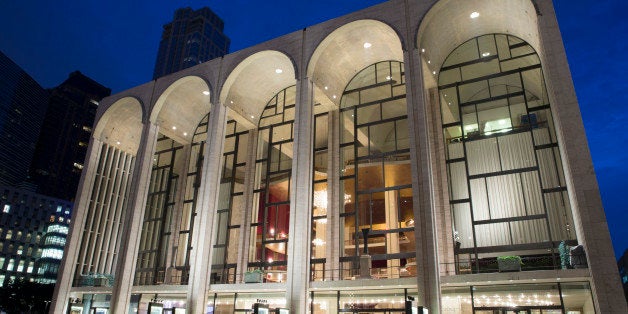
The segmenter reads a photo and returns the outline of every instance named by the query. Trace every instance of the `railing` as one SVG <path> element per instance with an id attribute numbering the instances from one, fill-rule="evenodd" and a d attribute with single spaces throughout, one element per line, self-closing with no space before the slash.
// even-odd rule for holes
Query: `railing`
<path id="1" fill-rule="evenodd" d="M 326 268 L 320 269 L 312 269 L 310 273 L 310 281 L 323 281 L 346 280 L 373 279 L 373 280 L 382 279 L 389 279 L 411 277 L 416 277 L 416 266 L 407 264 L 406 266 L 372 267 L 368 270 L 363 275 L 359 267 L 352 267 L 336 269 L 330 269 Z"/>
<path id="2" fill-rule="evenodd" d="M 571 256 L 571 262 L 567 262 L 564 266 L 561 262 L 560 256 L 556 253 L 551 255 L 527 256 L 521 256 L 520 271 L 557 270 L 555 269 L 578 268 L 586 268 L 586 262 L 580 262 L 587 259 L 584 254 Z M 442 263 L 440 264 L 446 268 L 454 267 L 456 274 L 466 274 L 489 273 L 504 272 L 510 270 L 500 270 L 497 258 L 482 258 L 478 259 L 472 258 L 462 258 L 458 257 L 455 263 Z M 572 261 L 580 261 L 575 263 Z"/>

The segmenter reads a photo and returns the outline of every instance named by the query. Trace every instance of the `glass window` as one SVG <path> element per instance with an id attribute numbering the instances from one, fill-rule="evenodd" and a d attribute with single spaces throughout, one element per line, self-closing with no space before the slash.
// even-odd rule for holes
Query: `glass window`
<path id="1" fill-rule="evenodd" d="M 454 232 L 453 241 L 459 255 L 467 257 L 457 269 L 467 269 L 469 254 L 476 260 L 474 272 L 497 271 L 496 267 L 483 268 L 479 265 L 496 265 L 497 257 L 511 253 L 521 256 L 530 269 L 558 267 L 552 261 L 557 255 L 557 246 L 560 240 L 576 242 L 575 234 L 569 231 L 573 225 L 570 209 L 562 193 L 566 193 L 561 162 L 544 81 L 540 61 L 533 48 L 520 39 L 507 35 L 491 34 L 477 37 L 457 47 L 444 63 L 439 79 L 439 87 L 449 186 Z M 481 247 L 483 255 L 477 254 Z"/>
<path id="2" fill-rule="evenodd" d="M 386 61 L 371 65 L 361 70 L 346 87 L 341 100 L 340 121 L 340 180 L 341 192 L 336 203 L 340 205 L 341 227 L 340 247 L 343 256 L 340 261 L 343 269 L 348 269 L 339 276 L 345 279 L 355 278 L 359 252 L 367 246 L 370 254 L 377 257 L 372 260 L 371 268 L 367 271 L 375 278 L 396 278 L 416 275 L 411 270 L 415 259 L 414 228 L 409 150 L 410 146 L 404 83 L 399 71 L 403 66 L 402 62 Z M 368 239 L 363 239 L 362 229 L 369 229 Z M 400 93 L 394 91 L 395 86 L 404 91 Z M 359 97 L 355 97 L 355 92 L 359 92 Z"/>
<path id="3" fill-rule="evenodd" d="M 266 105 L 259 123 L 256 169 L 255 174 L 254 208 L 251 212 L 251 228 L 248 269 L 265 269 L 268 275 L 263 279 L 268 282 L 284 282 L 287 259 L 286 247 L 290 237 L 289 223 L 290 217 L 290 195 L 293 149 L 294 125 L 294 114 L 296 91 L 296 86 L 290 86 L 273 96 Z"/>

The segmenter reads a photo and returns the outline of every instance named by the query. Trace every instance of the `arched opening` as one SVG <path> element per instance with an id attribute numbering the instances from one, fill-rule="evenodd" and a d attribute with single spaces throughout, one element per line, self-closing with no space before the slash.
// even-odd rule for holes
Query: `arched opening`
<path id="1" fill-rule="evenodd" d="M 281 282 L 286 281 L 287 247 L 291 232 L 299 232 L 289 230 L 290 220 L 290 198 L 291 192 L 294 129 L 296 98 L 296 86 L 291 86 L 282 90 L 270 99 L 260 117 L 258 128 L 257 155 L 255 165 L 255 172 L 253 196 L 253 208 L 251 224 L 248 269 L 265 269 L 267 282 Z"/>
<path id="2" fill-rule="evenodd" d="M 526 269 L 534 270 L 559 268 L 561 264 L 557 249 L 561 241 L 571 244 L 577 243 L 565 180 L 540 58 L 531 45 L 517 37 L 504 34 L 489 34 L 476 37 L 462 44 L 451 52 L 440 68 L 438 87 L 446 155 L 456 263 L 458 273 L 498 271 L 498 257 L 508 255 L 520 256 Z"/>
<path id="3" fill-rule="evenodd" d="M 413 224 L 411 181 L 388 178 L 387 185 L 382 181 L 386 175 L 394 177 L 391 163 L 395 156 L 405 154 L 405 164 L 409 167 L 408 133 L 402 45 L 397 33 L 388 25 L 374 20 L 359 20 L 340 27 L 325 38 L 313 54 L 307 71 L 314 83 L 315 105 L 314 109 L 313 188 L 311 263 L 312 273 L 311 280 L 335 280 L 363 278 L 394 278 L 411 275 L 404 266 L 413 261 L 415 252 L 413 228 L 405 223 Z M 361 273 L 358 261 L 364 247 L 361 228 L 371 229 L 368 240 L 373 259 L 368 268 Z M 331 151 L 338 151 L 341 160 L 329 159 Z M 404 175 L 411 179 L 411 171 L 406 170 Z"/>
<path id="4" fill-rule="evenodd" d="M 192 230 L 195 204 L 198 193 L 199 174 L 202 166 L 202 149 L 206 138 L 208 114 L 210 109 L 210 88 L 204 80 L 198 77 L 191 76 L 179 79 L 166 89 L 154 106 L 150 121 L 160 127 L 153 156 L 151 174 L 138 252 L 134 284 L 139 285 L 172 284 L 186 284 L 188 277 Z"/>
<path id="5" fill-rule="evenodd" d="M 342 278 L 355 277 L 356 262 L 368 246 L 368 253 L 372 256 L 370 275 L 379 278 L 396 278 L 415 275 L 416 268 L 415 259 L 416 255 L 412 190 L 412 173 L 410 163 L 409 132 L 407 118 L 407 107 L 405 95 L 405 78 L 403 63 L 396 61 L 382 61 L 369 66 L 358 73 L 346 86 L 340 104 L 339 118 L 341 134 L 339 144 L 341 158 L 340 163 L 340 189 L 343 193 L 340 208 L 341 227 L 340 238 Z M 363 238 L 362 229 L 369 229 L 367 239 Z M 359 271 L 359 276 L 364 277 L 363 269 Z"/>
<path id="6" fill-rule="evenodd" d="M 255 53 L 242 61 L 231 71 L 223 86 L 220 96 L 220 102 L 229 108 L 229 116 L 243 126 L 251 129 L 258 125 L 259 120 L 262 113 L 265 109 L 266 101 L 272 97 L 287 86 L 296 85 L 294 64 L 290 58 L 282 52 L 268 50 Z"/>
<path id="7" fill-rule="evenodd" d="M 73 282 L 75 286 L 93 285 L 94 281 L 104 278 L 112 278 L 115 270 L 115 259 L 122 241 L 120 237 L 130 189 L 136 155 L 139 147 L 142 130 L 142 106 L 138 100 L 130 97 L 125 97 L 112 104 L 99 119 L 94 130 L 93 136 L 96 141 L 91 145 L 100 145 L 99 149 L 94 147 L 92 154 L 96 153 L 98 159 L 94 169 L 93 187 L 90 192 L 89 201 L 85 208 L 77 210 L 84 210 L 86 214 L 85 223 L 83 227 L 84 234 L 82 239 Z M 109 285 L 113 282 L 109 281 L 105 285 Z"/>

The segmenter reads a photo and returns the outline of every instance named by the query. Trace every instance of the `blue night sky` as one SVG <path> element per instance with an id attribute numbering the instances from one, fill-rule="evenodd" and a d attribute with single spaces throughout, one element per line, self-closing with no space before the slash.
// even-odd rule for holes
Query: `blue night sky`
<path id="1" fill-rule="evenodd" d="M 116 93 L 151 80 L 162 25 L 170 21 L 176 8 L 189 6 L 195 9 L 209 5 L 225 22 L 225 32 L 231 39 L 231 51 L 236 51 L 296 30 L 382 2 L 377 0 L 262 1 L 248 0 L 212 1 L 120 0 L 98 1 L 93 0 L 75 1 L 62 0 L 56 1 L 27 0 L 23 1 L 3 1 L 0 13 L 0 50 L 10 57 L 44 87 L 54 87 L 63 81 L 71 71 L 78 70 L 111 89 Z M 579 0 L 554 0 L 555 5 L 599 183 L 616 254 L 620 255 L 628 246 L 628 207 L 623 193 L 628 193 L 628 153 L 624 146 L 628 143 L 628 134 L 620 126 L 627 124 L 628 94 L 627 82 L 628 67 L 627 48 L 628 23 L 624 13 L 628 11 L 628 0 L 591 1 Z"/>

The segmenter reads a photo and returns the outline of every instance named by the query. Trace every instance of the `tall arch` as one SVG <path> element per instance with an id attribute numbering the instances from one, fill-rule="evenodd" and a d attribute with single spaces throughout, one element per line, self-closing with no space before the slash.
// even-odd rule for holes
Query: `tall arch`
<path id="1" fill-rule="evenodd" d="M 448 176 L 456 253 L 459 257 L 472 255 L 485 264 L 501 255 L 519 255 L 531 262 L 545 255 L 551 261 L 561 241 L 571 244 L 577 243 L 573 220 L 550 103 L 545 84 L 541 60 L 532 46 L 518 37 L 502 34 L 487 34 L 468 40 L 452 51 L 442 64 L 438 79 L 438 85 Z M 479 272 L 480 262 L 472 272 Z"/>
<path id="2" fill-rule="evenodd" d="M 296 72 L 294 63 L 290 57 L 282 52 L 271 50 L 266 50 L 252 54 L 239 63 L 229 74 L 222 87 L 220 94 L 220 102 L 229 108 L 229 116 L 248 128 L 254 128 L 258 123 L 267 101 L 281 90 L 296 83 Z"/>

